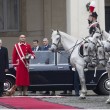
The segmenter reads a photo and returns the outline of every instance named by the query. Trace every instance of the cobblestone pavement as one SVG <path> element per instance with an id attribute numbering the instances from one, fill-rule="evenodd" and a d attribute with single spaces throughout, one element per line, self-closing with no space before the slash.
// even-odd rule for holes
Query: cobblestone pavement
<path id="1" fill-rule="evenodd" d="M 82 100 L 78 99 L 80 98 L 73 95 L 74 96 L 68 96 L 56 97 L 52 96 L 48 97 L 43 96 L 39 97 L 39 95 L 42 95 L 38 93 L 40 92 L 32 93 L 29 92 L 29 95 L 31 95 L 27 97 L 41 98 L 43 100 L 56 103 L 67 105 L 76 107 L 80 108 L 89 109 L 110 109 L 110 104 L 106 104 L 105 101 L 107 100 L 108 96 L 99 96 L 92 92 L 93 91 L 88 91 L 88 94 L 86 99 Z M 2 106 L 0 106 L 0 109 L 8 109 Z M 57 96 L 62 92 L 60 91 L 61 92 L 56 92 L 56 96 Z M 73 93 L 74 95 L 74 90 Z"/>
<path id="2" fill-rule="evenodd" d="M 56 103 L 67 105 L 76 107 L 86 109 L 110 109 L 110 104 L 107 104 L 105 103 L 108 97 L 109 96 L 101 96 L 97 95 L 93 92 L 92 91 L 88 91 L 88 95 L 87 95 L 86 99 L 81 99 L 83 100 L 79 99 L 79 97 L 72 95 L 74 96 L 65 96 L 61 98 L 55 97 L 57 98 L 54 97 L 50 98 L 52 97 L 48 98 L 42 98 L 42 100 L 43 100 Z"/>
<path id="3" fill-rule="evenodd" d="M 107 98 L 108 97 L 102 96 L 97 97 L 99 96 L 87 96 L 87 98 L 83 100 L 80 100 L 79 97 L 71 96 L 68 97 L 56 98 L 43 98 L 43 100 L 56 103 L 67 105 L 76 107 L 80 108 L 89 109 L 110 109 L 110 104 L 105 104 L 105 102 Z"/>

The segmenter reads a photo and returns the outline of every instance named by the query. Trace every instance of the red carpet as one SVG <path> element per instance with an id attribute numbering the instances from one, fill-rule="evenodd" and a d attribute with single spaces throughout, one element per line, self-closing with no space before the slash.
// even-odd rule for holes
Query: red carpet
<path id="1" fill-rule="evenodd" d="M 4 98 L 0 98 L 0 105 L 2 105 L 8 108 L 21 109 L 78 109 L 73 107 L 60 104 L 50 103 L 52 102 L 43 101 L 39 99 L 27 97 L 8 97 Z"/>

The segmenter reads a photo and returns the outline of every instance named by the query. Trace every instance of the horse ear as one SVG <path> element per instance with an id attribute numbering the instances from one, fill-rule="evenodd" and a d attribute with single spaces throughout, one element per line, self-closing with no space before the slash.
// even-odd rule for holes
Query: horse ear
<path id="1" fill-rule="evenodd" d="M 58 35 L 59 34 L 59 30 L 57 30 Z"/>
<path id="2" fill-rule="evenodd" d="M 96 28 L 96 32 L 100 32 L 99 29 L 100 28 L 94 27 Z"/>
<path id="3" fill-rule="evenodd" d="M 52 33 L 54 31 L 52 28 Z"/>

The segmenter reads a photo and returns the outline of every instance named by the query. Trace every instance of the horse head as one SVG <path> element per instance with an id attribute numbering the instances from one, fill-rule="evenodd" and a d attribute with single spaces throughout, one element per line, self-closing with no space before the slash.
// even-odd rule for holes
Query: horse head
<path id="1" fill-rule="evenodd" d="M 106 55 L 104 47 L 104 42 L 99 40 L 98 42 L 97 49 L 97 54 L 98 64 L 104 67 L 106 64 Z"/>
<path id="2" fill-rule="evenodd" d="M 49 50 L 54 52 L 55 51 L 60 47 L 61 43 L 61 36 L 59 31 L 57 30 L 53 30 L 52 33 L 52 38 L 51 36 L 52 42 L 52 44 L 50 49 Z"/>
<path id="3" fill-rule="evenodd" d="M 102 33 L 103 40 L 104 42 L 104 46 L 105 52 L 110 52 L 110 33 L 107 32 L 103 30 Z"/>
<path id="4" fill-rule="evenodd" d="M 85 62 L 89 63 L 90 62 L 89 51 L 89 47 L 88 49 L 89 45 L 89 38 L 85 38 L 87 39 L 84 39 L 83 46 L 83 55 Z"/>
<path id="5" fill-rule="evenodd" d="M 89 42 L 88 46 L 89 50 L 93 52 L 95 50 L 99 39 L 101 39 L 101 33 L 99 29 L 97 27 L 96 30 L 92 37 L 90 37 L 88 41 L 89 41 Z"/>
<path id="6" fill-rule="evenodd" d="M 84 41 L 84 60 L 87 62 L 94 62 L 95 65 L 97 63 L 96 60 L 97 45 L 99 38 L 100 40 L 101 34 L 98 28 L 96 28 L 96 32 L 94 33 L 93 37 L 89 37 L 86 41 L 85 43 Z"/>

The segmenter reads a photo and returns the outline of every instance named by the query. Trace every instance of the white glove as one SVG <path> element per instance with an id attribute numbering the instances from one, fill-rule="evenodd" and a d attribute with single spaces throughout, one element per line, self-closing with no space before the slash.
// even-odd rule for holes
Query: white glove
<path id="1" fill-rule="evenodd" d="M 31 59 L 34 59 L 34 56 L 31 56 Z"/>
<path id="2" fill-rule="evenodd" d="M 17 67 L 14 67 L 15 70 L 17 70 Z"/>
<path id="3" fill-rule="evenodd" d="M 75 71 L 75 68 L 72 68 L 72 71 Z"/>

